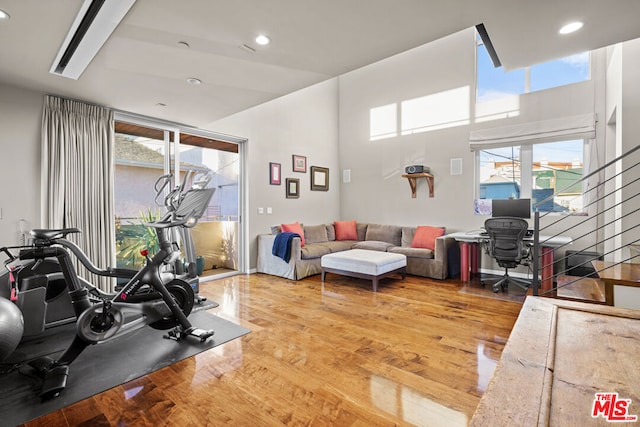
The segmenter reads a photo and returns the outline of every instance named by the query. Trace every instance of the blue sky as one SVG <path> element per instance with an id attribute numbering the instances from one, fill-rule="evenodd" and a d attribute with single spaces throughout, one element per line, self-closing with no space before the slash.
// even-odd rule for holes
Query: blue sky
<path id="1" fill-rule="evenodd" d="M 535 65 L 530 67 L 530 91 L 536 91 L 556 87 L 589 79 L 589 53 L 585 52 L 564 58 Z M 480 45 L 478 49 L 478 101 L 493 99 L 501 95 L 517 95 L 525 92 L 525 69 L 519 69 L 505 72 L 502 67 L 495 68 L 484 46 Z"/>

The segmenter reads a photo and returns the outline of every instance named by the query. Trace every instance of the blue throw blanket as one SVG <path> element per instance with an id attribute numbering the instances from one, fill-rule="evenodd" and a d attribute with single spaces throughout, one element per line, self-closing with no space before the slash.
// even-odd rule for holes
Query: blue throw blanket
<path id="1" fill-rule="evenodd" d="M 291 240 L 295 237 L 302 237 L 297 233 L 287 232 L 283 232 L 276 235 L 272 249 L 272 254 L 281 258 L 288 263 L 290 259 L 291 255 Z"/>

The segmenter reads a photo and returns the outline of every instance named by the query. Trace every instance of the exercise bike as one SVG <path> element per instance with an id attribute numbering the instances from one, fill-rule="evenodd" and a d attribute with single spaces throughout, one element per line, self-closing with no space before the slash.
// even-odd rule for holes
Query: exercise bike
<path id="1" fill-rule="evenodd" d="M 134 274 L 131 270 L 111 268 L 104 270 L 96 268 L 78 246 L 66 238 L 70 234 L 81 232 L 77 228 L 54 229 L 39 229 L 31 231 L 32 243 L 28 246 L 0 248 L 9 257 L 6 263 L 11 279 L 11 299 L 16 300 L 18 288 L 15 279 L 23 268 L 35 269 L 42 263 L 56 261 L 66 285 L 66 289 L 76 320 L 76 334 L 71 344 L 57 360 L 45 357 L 28 362 L 42 375 L 43 383 L 40 395 L 44 400 L 58 395 L 65 388 L 70 364 L 90 345 L 97 344 L 148 325 L 155 329 L 170 330 L 166 337 L 178 340 L 192 338 L 203 342 L 214 335 L 214 331 L 200 329 L 192 325 L 187 318 L 194 305 L 195 294 L 191 284 L 172 272 L 173 267 L 180 256 L 180 250 L 171 235 L 176 227 L 190 228 L 196 225 L 212 197 L 214 189 L 197 187 L 184 191 L 184 186 L 171 197 L 172 207 L 161 219 L 143 225 L 155 228 L 160 249 L 152 256 L 145 252 L 146 265 Z M 83 265 L 96 274 L 117 278 L 130 277 L 114 294 L 104 293 L 78 276 L 70 259 L 70 253 L 74 254 Z M 19 249 L 19 256 L 13 255 L 9 249 Z"/>
<path id="2" fill-rule="evenodd" d="M 167 174 L 159 177 L 154 184 L 154 188 L 156 192 L 154 203 L 158 206 L 166 208 L 167 212 L 175 215 L 182 203 L 185 195 L 185 187 L 189 186 L 192 190 L 205 189 L 213 176 L 209 173 L 197 173 L 191 170 L 186 173 L 181 185 L 175 185 L 172 190 L 168 190 L 173 183 L 174 174 Z M 173 267 L 174 271 L 178 277 L 190 283 L 195 293 L 195 303 L 200 304 L 207 300 L 199 295 L 199 277 L 197 273 L 196 254 L 195 245 L 190 231 L 190 227 L 179 227 L 174 229 L 174 242 L 180 242 L 184 255 L 184 263 L 181 259 L 177 260 Z M 168 191 L 162 202 L 158 199 Z"/>

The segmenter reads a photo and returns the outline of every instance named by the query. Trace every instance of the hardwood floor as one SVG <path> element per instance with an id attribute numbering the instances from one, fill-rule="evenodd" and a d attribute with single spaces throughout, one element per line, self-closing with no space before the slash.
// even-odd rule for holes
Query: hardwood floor
<path id="1" fill-rule="evenodd" d="M 466 426 L 475 410 L 495 367 L 521 307 L 522 296 L 511 301 L 473 284 L 464 286 L 457 280 L 434 281 L 409 275 L 404 281 L 392 278 L 382 280 L 377 293 L 371 293 L 371 281 L 331 275 L 323 285 L 319 275 L 295 282 L 261 274 L 235 276 L 202 284 L 199 293 L 221 304 L 210 312 L 252 329 L 250 334 L 30 422 L 26 426 L 171 426 L 229 425 L 252 426 L 307 425 L 321 426 L 426 425 Z"/>

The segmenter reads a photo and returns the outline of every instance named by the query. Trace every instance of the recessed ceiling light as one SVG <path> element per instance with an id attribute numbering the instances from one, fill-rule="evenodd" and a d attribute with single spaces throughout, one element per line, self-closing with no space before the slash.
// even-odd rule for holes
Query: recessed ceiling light
<path id="1" fill-rule="evenodd" d="M 178 44 L 181 47 L 188 48 L 191 46 L 185 41 L 179 41 Z"/>
<path id="2" fill-rule="evenodd" d="M 203 82 L 201 80 L 197 78 L 192 77 L 187 79 L 187 82 L 192 85 L 199 85 Z"/>
<path id="3" fill-rule="evenodd" d="M 268 45 L 270 42 L 270 38 L 264 35 L 258 35 L 255 39 L 256 43 L 257 43 L 260 45 Z"/>
<path id="4" fill-rule="evenodd" d="M 10 17 L 10 15 L 6 12 L 5 11 L 0 9 L 0 20 L 8 20 Z"/>
<path id="5" fill-rule="evenodd" d="M 572 22 L 562 27 L 559 31 L 560 34 L 567 34 L 572 33 L 582 28 L 584 24 L 582 22 L 576 21 L 577 22 Z"/>
<path id="6" fill-rule="evenodd" d="M 159 102 L 155 104 L 157 105 L 156 106 L 161 108 L 166 107 L 166 104 L 164 103 Z"/>

